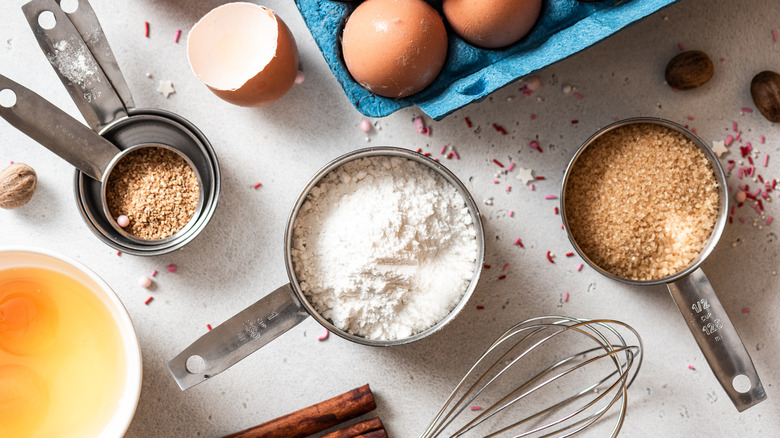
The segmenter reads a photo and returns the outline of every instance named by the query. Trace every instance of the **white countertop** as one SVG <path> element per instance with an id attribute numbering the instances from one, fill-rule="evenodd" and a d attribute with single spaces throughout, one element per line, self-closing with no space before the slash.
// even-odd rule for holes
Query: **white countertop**
<path id="1" fill-rule="evenodd" d="M 779 266 L 778 220 L 767 227 L 747 205 L 739 209 L 718 246 L 703 266 L 753 360 L 769 399 L 739 414 L 714 377 L 665 287 L 629 287 L 608 279 L 586 267 L 577 273 L 578 257 L 564 257 L 572 248 L 553 210 L 557 203 L 543 196 L 559 192 L 563 168 L 581 143 L 595 131 L 619 117 L 656 116 L 692 126 L 705 141 L 723 140 L 737 121 L 743 138 L 771 157 L 767 169 L 757 163 L 763 177 L 780 178 L 780 126 L 769 123 L 757 111 L 741 113 L 741 107 L 754 108 L 748 89 L 752 76 L 763 69 L 780 70 L 780 43 L 773 43 L 771 30 L 780 27 L 780 9 L 773 0 L 687 0 L 666 9 L 587 50 L 541 72 L 542 89 L 524 98 L 520 81 L 435 123 L 430 138 L 416 133 L 411 119 L 420 113 L 412 107 L 375 121 L 369 143 L 358 125 L 363 118 L 344 97 L 292 1 L 266 0 L 290 26 L 297 41 L 307 80 L 270 107 L 251 109 L 236 107 L 217 99 L 190 71 L 185 54 L 187 29 L 219 1 L 97 2 L 92 3 L 138 106 L 164 108 L 188 118 L 208 136 L 219 158 L 222 175 L 221 199 L 212 221 L 196 239 L 178 252 L 156 257 L 121 256 L 94 237 L 80 217 L 74 201 L 71 166 L 0 120 L 0 163 L 25 162 L 38 171 L 39 189 L 31 203 L 15 211 L 0 211 L 0 245 L 43 247 L 77 258 L 102 276 L 123 300 L 136 327 L 142 348 L 144 375 L 140 404 L 126 437 L 217 436 L 232 433 L 369 383 L 377 399 L 378 413 L 392 437 L 419 436 L 459 378 L 494 338 L 515 323 L 534 316 L 557 314 L 586 318 L 614 318 L 634 326 L 644 338 L 645 358 L 639 375 L 629 392 L 629 409 L 622 436 L 771 436 L 780 430 L 777 356 Z M 469 306 L 439 333 L 410 345 L 388 348 L 363 347 L 334 336 L 320 343 L 323 328 L 311 318 L 225 372 L 186 392 L 180 391 L 164 364 L 207 330 L 287 282 L 282 251 L 285 222 L 298 193 L 317 169 L 341 154 L 365 146 L 390 145 L 427 151 L 436 156 L 444 143 L 456 148 L 461 160 L 441 160 L 464 182 L 480 204 L 487 238 L 485 270 Z M 20 10 L 23 0 L 0 2 L 0 72 L 26 86 L 81 120 L 81 116 L 40 50 Z M 707 52 L 715 63 L 715 76 L 706 86 L 687 92 L 674 92 L 663 82 L 665 63 L 679 51 L 678 45 Z M 492 159 L 530 169 L 546 178 L 532 191 L 514 177 L 517 169 L 493 183 L 497 168 Z M 168 99 L 156 91 L 159 80 L 172 80 L 176 91 Z M 137 286 L 138 277 L 159 270 L 150 291 Z M 780 215 L 776 191 L 766 215 Z M 561 92 L 566 84 L 576 87 L 582 98 Z M 539 139 L 543 154 L 528 148 L 532 139 Z M 721 160 L 738 159 L 734 146 Z M 151 38 L 144 38 L 144 21 L 150 22 Z M 494 122 L 506 128 L 506 137 L 492 128 Z M 557 255 L 553 265 L 545 259 L 548 250 Z M 171 262 L 179 267 L 173 275 L 164 269 Z M 173 41 L 177 28 L 183 33 L 178 45 Z M 737 185 L 737 174 L 730 174 L 729 184 Z M 519 236 L 526 248 L 511 244 Z"/>

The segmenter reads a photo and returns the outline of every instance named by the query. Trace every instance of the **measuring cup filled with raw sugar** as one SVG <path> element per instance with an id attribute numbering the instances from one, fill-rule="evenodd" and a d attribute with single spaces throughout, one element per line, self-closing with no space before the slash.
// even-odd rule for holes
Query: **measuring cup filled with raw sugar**
<path id="1" fill-rule="evenodd" d="M 203 229 L 213 215 L 219 195 L 220 175 L 216 156 L 208 140 L 195 126 L 178 115 L 160 109 L 137 109 L 95 14 L 87 1 L 69 2 L 75 9 L 65 12 L 57 0 L 34 0 L 21 7 L 44 53 L 69 93 L 91 130 L 29 90 L 3 76 L 0 92 L 13 94 L 14 99 L 11 105 L 0 108 L 3 118 L 75 166 L 75 193 L 80 212 L 91 231 L 105 243 L 123 252 L 139 255 L 159 255 L 175 250 L 189 242 Z M 107 184 L 112 170 L 139 155 L 152 153 L 152 149 L 189 169 L 187 175 L 192 187 L 197 186 L 197 205 L 194 201 L 185 210 L 190 217 L 150 238 L 120 226 L 115 215 L 108 209 Z"/>
<path id="2" fill-rule="evenodd" d="M 571 160 L 564 176 L 561 199 L 561 214 L 569 238 L 579 255 L 598 272 L 617 281 L 639 286 L 666 285 L 717 379 L 740 412 L 764 400 L 766 394 L 750 356 L 700 266 L 718 243 L 727 222 L 727 183 L 725 175 L 715 155 L 701 139 L 677 124 L 659 118 L 631 118 L 611 124 L 589 138 Z"/>
<path id="3" fill-rule="evenodd" d="M 300 193 L 288 217 L 285 235 L 285 265 L 290 283 L 279 288 L 205 334 L 167 363 L 181 389 L 185 390 L 214 376 L 268 343 L 310 316 L 332 333 L 355 343 L 372 346 L 395 346 L 417 341 L 438 331 L 453 319 L 463 309 L 477 285 L 484 259 L 484 235 L 480 215 L 476 204 L 466 188 L 451 171 L 432 159 L 405 149 L 389 147 L 375 147 L 353 151 L 334 160 L 315 174 Z M 334 189 L 333 183 L 355 181 L 341 170 L 348 168 L 358 176 L 360 187 L 369 191 L 377 189 L 381 178 L 402 178 L 393 173 L 402 167 L 415 170 L 405 178 L 435 181 L 437 189 L 407 196 L 414 202 L 434 196 L 434 201 L 419 203 L 426 206 L 434 202 L 445 203 L 450 214 L 464 219 L 444 239 L 462 239 L 472 251 L 469 260 L 458 259 L 468 265 L 468 270 L 451 272 L 453 267 L 460 269 L 461 264 L 451 264 L 442 269 L 443 274 L 424 278 L 433 289 L 448 284 L 450 278 L 460 276 L 460 288 L 448 307 L 436 307 L 430 314 L 444 315 L 418 331 L 396 338 L 358 335 L 352 324 L 341 329 L 326 313 L 337 314 L 335 308 L 322 309 L 322 301 L 315 302 L 306 295 L 316 287 L 325 288 L 326 281 L 313 285 L 308 274 L 299 275 L 296 270 L 302 266 L 300 251 L 320 254 L 318 260 L 333 261 L 334 254 L 324 251 L 318 253 L 314 242 L 302 244 L 297 235 L 313 214 L 323 216 L 323 227 L 317 235 L 329 239 L 351 233 L 369 245 L 377 244 L 376 235 L 356 235 L 355 226 L 333 219 L 348 217 L 352 213 L 373 214 L 374 210 L 365 208 L 365 196 L 350 197 L 355 192 L 348 192 L 337 201 L 326 204 L 346 208 L 336 215 L 321 213 L 314 204 L 316 196 Z M 354 288 L 353 292 L 364 298 L 370 292 L 382 289 L 386 276 L 383 271 L 397 253 L 393 252 L 384 260 L 367 262 L 367 267 L 372 276 Z M 401 279 L 395 280 L 409 290 L 408 301 L 431 298 L 424 291 L 411 288 L 414 284 Z M 377 162 L 385 166 L 396 165 L 375 177 L 362 175 L 364 166 L 378 166 Z M 399 269 L 419 269 L 410 276 L 422 271 L 416 263 L 402 264 Z M 329 270 L 338 281 L 341 277 L 344 271 Z M 362 313 L 358 313 L 356 324 L 366 323 Z M 417 242 L 423 247 L 425 235 L 412 239 Z M 379 190 L 372 199 L 384 200 L 390 197 L 378 196 Z M 398 233 L 408 236 L 404 224 Z M 449 288 L 443 294 L 454 292 Z M 445 248 L 436 254 L 446 253 Z M 440 258 L 430 262 L 441 262 Z"/>

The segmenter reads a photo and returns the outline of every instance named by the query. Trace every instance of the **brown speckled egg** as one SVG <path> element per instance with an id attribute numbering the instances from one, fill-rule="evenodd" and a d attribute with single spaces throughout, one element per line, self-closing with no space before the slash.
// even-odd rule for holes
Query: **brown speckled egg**
<path id="1" fill-rule="evenodd" d="M 445 17 L 457 35 L 473 45 L 489 49 L 505 47 L 518 41 L 528 33 L 536 22 L 540 14 L 542 4 L 542 0 L 497 0 L 488 2 L 484 0 L 443 0 L 442 7 Z"/>
<path id="2" fill-rule="evenodd" d="M 393 98 L 405 97 L 421 91 L 433 81 L 442 69 L 447 53 L 447 36 L 443 21 L 437 12 L 423 0 L 368 0 L 358 6 L 349 17 L 344 29 L 342 40 L 343 57 L 349 72 L 360 85 L 375 94 Z"/>

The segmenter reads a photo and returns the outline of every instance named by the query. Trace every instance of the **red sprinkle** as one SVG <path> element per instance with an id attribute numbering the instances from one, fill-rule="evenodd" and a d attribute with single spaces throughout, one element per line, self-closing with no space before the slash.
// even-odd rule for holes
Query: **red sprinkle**
<path id="1" fill-rule="evenodd" d="M 554 263 L 554 261 L 552 257 L 552 255 L 550 251 L 547 251 L 546 256 L 548 260 L 550 263 Z"/>
<path id="2" fill-rule="evenodd" d="M 476 306 L 477 310 L 483 310 L 484 308 L 484 306 Z"/>
<path id="3" fill-rule="evenodd" d="M 212 326 L 209 324 L 206 325 L 206 326 L 209 331 L 213 330 L 212 329 Z"/>
<path id="4" fill-rule="evenodd" d="M 170 264 L 167 266 L 167 270 L 172 273 L 177 271 L 177 266 L 174 264 Z"/>
<path id="5" fill-rule="evenodd" d="M 544 180 L 547 179 L 543 176 L 536 176 L 535 179 L 538 180 Z"/>
<path id="6" fill-rule="evenodd" d="M 485 269 L 490 269 L 491 267 L 490 265 L 484 264 L 483 267 Z"/>
<path id="7" fill-rule="evenodd" d="M 559 209 L 560 208 L 556 207 L 554 209 L 554 214 L 558 215 L 559 213 Z"/>
<path id="8" fill-rule="evenodd" d="M 514 242 L 514 244 L 524 248 L 524 246 L 520 238 L 518 237 Z"/>
<path id="9" fill-rule="evenodd" d="M 503 268 L 503 270 L 506 270 L 510 265 L 510 263 L 506 263 Z"/>
<path id="10" fill-rule="evenodd" d="M 678 47 L 680 51 L 685 51 L 684 47 L 681 42 L 678 42 Z"/>
<path id="11" fill-rule="evenodd" d="M 575 255 L 574 254 L 573 252 L 569 252 L 565 254 L 566 257 L 570 257 Z"/>
<path id="12" fill-rule="evenodd" d="M 582 95 L 576 92 L 572 94 L 578 99 L 582 99 L 583 97 Z"/>
<path id="13" fill-rule="evenodd" d="M 748 308 L 743 308 L 742 311 L 742 313 L 749 313 L 750 311 L 750 309 Z"/>
<path id="14" fill-rule="evenodd" d="M 150 27 L 149 22 L 145 22 L 145 37 L 147 37 L 148 38 L 150 34 Z"/>
<path id="15" fill-rule="evenodd" d="M 502 126 L 495 123 L 492 124 L 495 130 L 502 133 L 503 135 L 507 135 L 507 132 Z"/>
<path id="16" fill-rule="evenodd" d="M 495 159 L 491 160 L 497 165 L 502 168 L 504 168 L 504 165 L 502 163 Z"/>
<path id="17" fill-rule="evenodd" d="M 465 119 L 466 124 L 468 128 L 471 128 L 472 126 L 472 124 L 469 118 L 467 117 L 463 118 Z"/>
<path id="18" fill-rule="evenodd" d="M 144 304 L 147 305 L 154 299 L 151 295 L 150 297 L 145 300 Z"/>
<path id="19" fill-rule="evenodd" d="M 262 186 L 262 183 L 258 183 L 254 185 L 253 188 L 256 189 L 257 189 Z"/>
<path id="20" fill-rule="evenodd" d="M 506 278 L 506 275 L 502 275 L 498 277 L 498 280 L 502 280 Z"/>
<path id="21" fill-rule="evenodd" d="M 577 119 L 573 120 L 570 122 L 573 124 L 578 124 L 579 122 L 579 120 L 575 120 Z"/>
<path id="22" fill-rule="evenodd" d="M 121 254 L 121 251 L 117 251 L 116 254 L 117 256 L 121 256 L 122 252 Z"/>

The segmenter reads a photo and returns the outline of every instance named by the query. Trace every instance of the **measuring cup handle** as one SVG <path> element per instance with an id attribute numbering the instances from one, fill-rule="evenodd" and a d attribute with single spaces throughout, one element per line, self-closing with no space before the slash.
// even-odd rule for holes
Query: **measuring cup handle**
<path id="1" fill-rule="evenodd" d="M 205 334 L 167 363 L 168 368 L 181 389 L 185 390 L 220 373 L 298 324 L 309 316 L 289 284 L 277 289 Z"/>
<path id="2" fill-rule="evenodd" d="M 703 271 L 699 268 L 681 279 L 667 285 L 669 290 L 713 372 L 737 409 L 741 412 L 766 399 L 766 394 L 751 358 Z"/>

